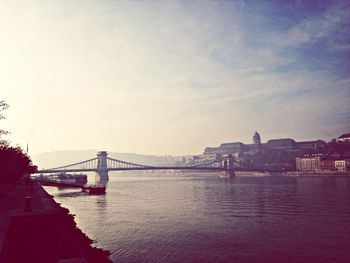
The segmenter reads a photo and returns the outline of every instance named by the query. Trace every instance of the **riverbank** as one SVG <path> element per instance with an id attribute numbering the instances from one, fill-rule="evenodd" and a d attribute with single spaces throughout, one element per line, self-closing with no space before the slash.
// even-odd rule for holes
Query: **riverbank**
<path id="1" fill-rule="evenodd" d="M 339 177 L 350 177 L 350 172 L 298 172 L 294 171 L 286 172 L 270 172 L 248 171 L 235 171 L 235 176 L 259 177 L 270 176 L 278 176 L 301 177 Z M 202 176 L 213 177 L 219 176 L 224 178 L 230 175 L 226 172 L 198 171 L 177 171 L 173 172 L 169 172 L 142 174 L 141 176 L 150 176 L 154 177 L 160 174 L 160 175 L 179 176 L 189 177 L 196 176 Z M 139 176 L 141 175 L 136 173 L 135 172 L 134 176 Z"/>
<path id="2" fill-rule="evenodd" d="M 66 208 L 61 207 L 40 185 L 34 183 L 33 187 L 31 205 L 31 211 L 24 211 L 25 203 L 25 198 L 28 194 L 28 190 L 22 181 L 15 184 L 0 185 L 0 262 L 4 263 L 9 262 L 26 262 L 59 263 L 68 262 L 99 262 L 103 263 L 107 262 L 111 262 L 108 257 L 110 252 L 90 246 L 94 242 L 88 237 L 77 227 L 73 217 Z"/>
<path id="3" fill-rule="evenodd" d="M 300 177 L 350 177 L 350 173 L 338 172 L 295 172 L 282 172 L 278 173 L 264 172 L 242 172 L 239 171 L 235 172 L 236 177 L 237 176 L 281 176 Z"/>

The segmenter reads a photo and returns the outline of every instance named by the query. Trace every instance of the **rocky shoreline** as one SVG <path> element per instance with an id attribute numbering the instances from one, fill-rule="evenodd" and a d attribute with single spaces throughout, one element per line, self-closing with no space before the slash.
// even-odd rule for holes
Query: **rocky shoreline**
<path id="1" fill-rule="evenodd" d="M 77 227 L 74 217 L 67 208 L 64 208 L 55 202 L 57 205 L 57 209 L 61 210 L 62 214 L 61 229 L 62 236 L 61 237 L 63 241 L 63 245 L 61 249 L 61 258 L 84 258 L 88 262 L 99 262 L 103 263 L 112 262 L 108 257 L 110 254 L 108 251 L 98 248 L 91 246 L 93 242 L 90 238 Z M 69 242 L 65 242 L 66 239 Z"/>
<path id="2" fill-rule="evenodd" d="M 63 229 L 62 236 L 64 240 L 69 240 L 69 242 L 64 242 L 61 255 L 62 258 L 78 258 L 76 257 L 84 258 L 88 262 L 113 262 L 107 258 L 110 254 L 108 251 L 98 248 L 91 246 L 93 241 L 77 227 L 73 216 L 70 214 L 68 209 L 60 207 L 63 211 L 64 215 L 63 216 L 62 225 Z"/>

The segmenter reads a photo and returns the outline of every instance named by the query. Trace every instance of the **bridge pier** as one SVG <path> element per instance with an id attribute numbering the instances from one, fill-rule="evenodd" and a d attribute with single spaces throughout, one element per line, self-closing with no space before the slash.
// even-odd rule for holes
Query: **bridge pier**
<path id="1" fill-rule="evenodd" d="M 97 153 L 97 170 L 95 178 L 95 181 L 103 184 L 107 183 L 109 179 L 108 173 L 107 158 L 107 152 L 105 151 L 101 151 Z"/>
<path id="2" fill-rule="evenodd" d="M 232 154 L 231 155 L 230 153 L 225 156 L 224 157 L 223 165 L 225 170 L 226 170 L 226 175 L 228 175 L 230 177 L 234 177 L 235 175 L 234 164 L 235 160 Z"/>
<path id="3" fill-rule="evenodd" d="M 95 177 L 95 182 L 97 183 L 106 184 L 109 180 L 108 171 L 97 171 Z"/>
<path id="4" fill-rule="evenodd" d="M 231 177 L 235 177 L 235 172 L 234 167 L 235 159 L 232 154 L 229 154 L 228 157 L 228 173 L 230 176 Z"/>

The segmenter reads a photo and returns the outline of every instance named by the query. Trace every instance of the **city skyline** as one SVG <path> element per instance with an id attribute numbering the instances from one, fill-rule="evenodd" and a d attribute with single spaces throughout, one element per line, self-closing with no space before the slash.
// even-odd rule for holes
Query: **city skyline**
<path id="1" fill-rule="evenodd" d="M 6 119 L 1 121 L 1 128 L 11 132 L 6 139 L 25 148 L 27 141 L 33 154 L 55 150 L 103 149 L 112 151 L 162 155 L 166 154 L 177 155 L 201 153 L 205 147 L 233 141 L 251 142 L 252 134 L 257 130 L 264 141 L 276 138 L 292 138 L 299 141 L 319 139 L 328 141 L 350 131 L 350 42 L 350 4 L 346 1 L 292 1 L 288 3 L 249 1 L 152 1 L 146 2 L 78 1 L 74 2 L 54 1 L 39 1 L 1 1 L 0 6 L 0 95 L 11 107 L 4 112 Z"/>

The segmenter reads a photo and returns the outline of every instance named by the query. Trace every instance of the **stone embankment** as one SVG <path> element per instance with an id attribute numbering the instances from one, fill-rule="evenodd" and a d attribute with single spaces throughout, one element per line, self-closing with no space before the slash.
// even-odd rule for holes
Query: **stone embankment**
<path id="1" fill-rule="evenodd" d="M 35 184 L 30 188 L 22 182 L 9 185 L 0 185 L 0 262 L 5 263 L 28 262 L 45 263 L 82 262 L 80 263 L 105 262 L 111 262 L 108 257 L 110 252 L 101 249 L 92 247 L 91 245 L 93 241 L 89 238 L 77 227 L 73 217 L 68 210 L 57 204 L 51 196 L 39 185 Z M 27 205 L 25 201 L 26 196 L 31 196 L 31 198 L 27 198 Z"/>

